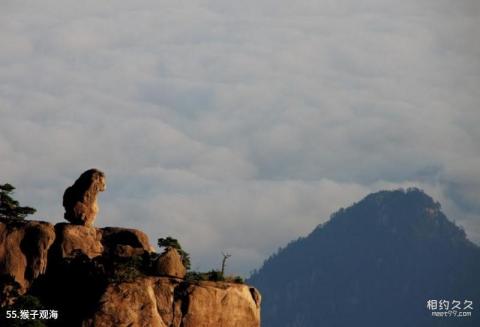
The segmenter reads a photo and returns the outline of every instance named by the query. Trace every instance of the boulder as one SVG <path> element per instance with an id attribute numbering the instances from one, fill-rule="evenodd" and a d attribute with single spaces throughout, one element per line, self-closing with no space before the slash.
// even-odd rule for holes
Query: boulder
<path id="1" fill-rule="evenodd" d="M 140 249 L 147 252 L 154 252 L 154 248 L 150 245 L 148 236 L 140 230 L 124 228 L 114 227 L 107 227 L 101 229 L 102 237 L 102 243 L 105 249 L 105 253 L 109 253 L 117 251 L 117 245 L 128 246 L 134 249 Z"/>
<path id="2" fill-rule="evenodd" d="M 156 261 L 154 265 L 155 274 L 161 276 L 168 276 L 178 278 L 184 278 L 186 274 L 186 269 L 182 262 L 182 257 L 175 248 L 168 247 L 165 251 Z"/>
<path id="3" fill-rule="evenodd" d="M 55 226 L 57 237 L 52 250 L 52 255 L 61 258 L 71 257 L 80 252 L 92 258 L 102 255 L 131 256 L 143 254 L 145 252 L 154 252 L 149 242 L 148 236 L 139 230 L 114 227 L 109 227 L 100 229 L 90 226 L 75 225 L 66 223 L 60 223 Z"/>
<path id="4" fill-rule="evenodd" d="M 80 252 L 89 257 L 90 259 L 100 255 L 103 253 L 104 248 L 101 242 L 102 238 L 102 231 L 93 227 L 78 225 L 74 225 L 66 223 L 60 223 L 55 225 L 55 229 L 57 237 L 52 248 L 52 255 L 59 259 L 75 256 L 76 254 Z"/>

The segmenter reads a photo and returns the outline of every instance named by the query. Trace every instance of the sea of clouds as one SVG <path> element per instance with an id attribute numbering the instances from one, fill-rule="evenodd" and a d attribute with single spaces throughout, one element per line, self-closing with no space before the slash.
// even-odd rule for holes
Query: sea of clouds
<path id="1" fill-rule="evenodd" d="M 3 0 L 0 13 L 0 183 L 9 182 L 16 186 L 18 200 L 39 210 L 34 218 L 57 222 L 63 219 L 62 192 L 85 170 L 94 166 L 106 172 L 109 188 L 100 197 L 100 212 L 96 226 L 124 226 L 146 230 L 154 244 L 158 237 L 173 235 L 191 255 L 194 269 L 208 270 L 220 266 L 221 250 L 232 254 L 227 271 L 246 275 L 279 247 L 309 232 L 340 207 L 349 205 L 375 190 L 419 186 L 441 203 L 447 215 L 465 228 L 470 239 L 480 243 L 480 41 L 480 3 L 475 0 L 402 0 L 318 0 L 265 0 L 227 1 L 223 0 L 129 1 L 39 1 Z"/>

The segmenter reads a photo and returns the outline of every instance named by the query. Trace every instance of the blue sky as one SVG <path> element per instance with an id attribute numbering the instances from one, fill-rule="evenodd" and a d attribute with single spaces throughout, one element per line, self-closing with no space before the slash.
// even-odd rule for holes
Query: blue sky
<path id="1" fill-rule="evenodd" d="M 194 269 L 208 270 L 220 266 L 222 250 L 232 254 L 229 270 L 246 275 L 280 246 L 309 232 L 341 206 L 346 206 L 379 189 L 418 186 L 440 201 L 447 215 L 465 228 L 470 239 L 480 243 L 480 92 L 480 42 L 480 6 L 478 1 L 414 0 L 275 1 L 48 1 L 3 1 L 0 16 L 0 179 L 15 185 L 20 202 L 38 208 L 35 218 L 56 222 L 63 221 L 62 193 L 85 170 L 94 166 L 106 172 L 108 188 L 101 196 L 97 226 L 124 226 L 146 230 L 154 244 L 157 237 L 176 236 L 191 255 Z"/>

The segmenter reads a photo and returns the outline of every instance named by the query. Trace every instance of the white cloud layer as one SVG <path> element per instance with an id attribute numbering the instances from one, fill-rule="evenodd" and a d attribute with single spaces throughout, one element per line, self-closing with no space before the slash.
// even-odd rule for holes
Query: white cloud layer
<path id="1" fill-rule="evenodd" d="M 93 166 L 105 170 L 110 188 L 101 197 L 101 210 L 97 225 L 121 225 L 147 230 L 153 243 L 158 236 L 176 236 L 193 257 L 194 268 L 207 270 L 219 265 L 222 250 L 233 253 L 229 269 L 244 274 L 256 267 L 278 247 L 308 232 L 341 206 L 347 206 L 373 190 L 418 185 L 442 202 L 445 212 L 466 228 L 468 236 L 480 242 L 480 92 L 480 42 L 480 3 L 475 0 L 392 1 L 388 0 L 299 1 L 271 0 L 234 2 L 213 0 L 183 1 L 5 1 L 1 2 L 0 26 L 0 179 L 16 185 L 20 202 L 39 208 L 37 216 L 55 222 L 62 220 L 61 197 L 65 188 L 83 171 Z"/>

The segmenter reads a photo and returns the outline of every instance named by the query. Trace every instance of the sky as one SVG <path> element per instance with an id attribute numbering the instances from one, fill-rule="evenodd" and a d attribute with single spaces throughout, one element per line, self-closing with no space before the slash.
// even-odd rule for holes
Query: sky
<path id="1" fill-rule="evenodd" d="M 63 222 L 62 192 L 84 171 L 94 167 L 106 172 L 108 189 L 99 196 L 100 211 L 95 226 L 121 226 L 145 230 L 154 246 L 158 237 L 175 236 L 192 258 L 192 268 L 205 271 L 221 267 L 222 251 L 231 254 L 226 272 L 246 276 L 282 245 L 307 234 L 341 207 L 346 207 L 377 190 L 417 186 L 439 201 L 448 217 L 466 230 L 469 239 L 480 244 L 480 41 L 480 2 L 473 0 L 334 0 L 238 0 L 140 1 L 0 0 L 0 183 L 13 183 L 19 203 L 38 208 L 32 219 Z"/>

